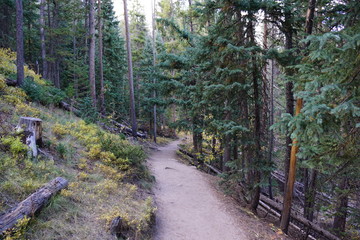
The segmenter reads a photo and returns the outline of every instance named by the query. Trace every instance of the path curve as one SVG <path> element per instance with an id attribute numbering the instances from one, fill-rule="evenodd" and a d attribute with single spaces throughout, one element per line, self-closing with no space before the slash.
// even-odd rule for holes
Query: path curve
<path id="1" fill-rule="evenodd" d="M 207 179 L 205 174 L 195 169 L 195 167 L 186 165 L 177 161 L 176 156 L 177 145 L 181 141 L 175 141 L 164 147 L 159 148 L 160 151 L 155 152 L 150 156 L 149 163 L 156 180 L 156 184 L 154 189 L 157 206 L 155 240 L 244 240 L 248 239 L 246 235 L 240 228 L 235 218 L 225 209 L 225 205 L 221 200 Z"/>

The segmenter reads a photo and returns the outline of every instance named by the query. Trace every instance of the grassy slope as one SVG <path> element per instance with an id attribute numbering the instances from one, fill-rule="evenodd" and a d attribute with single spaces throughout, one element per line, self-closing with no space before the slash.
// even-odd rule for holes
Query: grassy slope
<path id="1" fill-rule="evenodd" d="M 149 175 L 143 164 L 145 157 L 144 151 L 138 146 L 134 146 L 122 137 L 105 132 L 95 125 L 87 123 L 69 113 L 53 107 L 47 107 L 29 102 L 25 93 L 20 89 L 6 86 L 5 78 L 15 74 L 14 55 L 0 48 L 0 187 L 0 212 L 4 211 L 23 199 L 45 183 L 57 176 L 65 177 L 70 183 L 68 188 L 52 199 L 49 205 L 37 217 L 32 220 L 24 232 L 18 234 L 30 239 L 116 239 L 107 231 L 110 221 L 117 216 L 121 216 L 127 226 L 126 236 L 131 238 L 146 239 L 151 237 L 146 236 L 150 228 L 151 217 L 154 211 L 153 200 L 145 195 L 135 183 L 151 181 Z M 21 116 L 36 117 L 43 119 L 44 150 L 47 155 L 40 155 L 38 159 L 29 159 L 26 150 L 13 130 Z M 43 80 L 30 70 L 26 69 L 25 75 L 33 77 L 36 82 L 43 84 Z"/>

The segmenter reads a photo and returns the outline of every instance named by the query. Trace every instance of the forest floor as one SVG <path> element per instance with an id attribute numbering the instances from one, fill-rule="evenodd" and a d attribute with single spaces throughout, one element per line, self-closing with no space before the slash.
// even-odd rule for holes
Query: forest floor
<path id="1" fill-rule="evenodd" d="M 219 178 L 199 171 L 195 167 L 187 165 L 177 160 L 176 151 L 180 142 L 179 140 L 160 148 L 150 156 L 149 165 L 156 179 L 156 184 L 154 188 L 155 198 L 158 209 L 156 215 L 156 224 L 154 238 L 156 240 L 179 240 L 212 239 L 216 240 L 220 239 L 229 240 L 277 239 L 281 240 L 290 239 L 281 233 L 277 228 L 261 219 L 237 205 L 233 199 L 224 195 L 218 185 Z"/>

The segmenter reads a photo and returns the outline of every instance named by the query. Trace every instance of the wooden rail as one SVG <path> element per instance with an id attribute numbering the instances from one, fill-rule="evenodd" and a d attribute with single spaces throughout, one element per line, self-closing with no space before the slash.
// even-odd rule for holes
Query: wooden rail
<path id="1" fill-rule="evenodd" d="M 293 228 L 306 235 L 305 238 L 312 239 L 316 239 L 320 237 L 330 240 L 340 240 L 339 238 L 328 231 L 322 228 L 318 225 L 306 219 L 292 210 L 292 212 L 290 220 L 290 224 Z M 263 194 L 261 194 L 259 205 L 272 214 L 280 219 L 282 210 L 282 203 L 274 201 L 267 197 Z M 222 171 L 210 165 L 211 164 L 204 163 L 205 166 L 213 171 L 217 174 L 221 174 Z M 296 189 L 296 193 L 303 196 L 303 193 L 299 190 L 303 187 L 301 183 L 297 182 L 294 186 L 300 189 Z M 189 157 L 194 159 L 194 155 L 180 148 L 179 151 Z M 281 174 L 277 171 L 275 171 L 273 176 L 277 179 L 281 179 L 282 178 Z M 321 193 L 320 196 L 326 199 L 329 196 L 324 197 Z"/>

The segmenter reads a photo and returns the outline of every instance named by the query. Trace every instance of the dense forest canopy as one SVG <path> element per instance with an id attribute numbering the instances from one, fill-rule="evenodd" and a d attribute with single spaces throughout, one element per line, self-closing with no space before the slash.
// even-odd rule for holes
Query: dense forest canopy
<path id="1" fill-rule="evenodd" d="M 153 10 L 152 27 L 148 29 L 144 9 L 140 0 L 129 0 L 130 6 L 125 12 L 125 21 L 116 17 L 112 0 L 0 0 L 0 47 L 18 52 L 18 69 L 24 68 L 19 56 L 23 56 L 27 68 L 32 69 L 48 81 L 49 90 L 45 90 L 30 76 L 17 76 L 10 74 L 8 78 L 17 81 L 33 101 L 48 104 L 70 103 L 89 122 L 100 122 L 105 118 L 131 126 L 133 133 L 140 129 L 156 140 L 156 136 L 174 137 L 177 130 L 191 134 L 192 144 L 187 150 L 197 162 L 209 165 L 222 172 L 224 186 L 256 213 L 263 193 L 269 198 L 284 201 L 280 226 L 287 233 L 292 205 L 308 220 L 318 224 L 345 240 L 359 235 L 360 223 L 360 146 L 360 1 L 353 0 L 156 0 Z M 282 184 L 273 176 L 282 173 Z M 0 73 L 5 75 L 6 67 L 0 65 Z M 46 95 L 51 90 L 52 97 Z M 23 19 L 19 19 L 19 10 Z"/>

